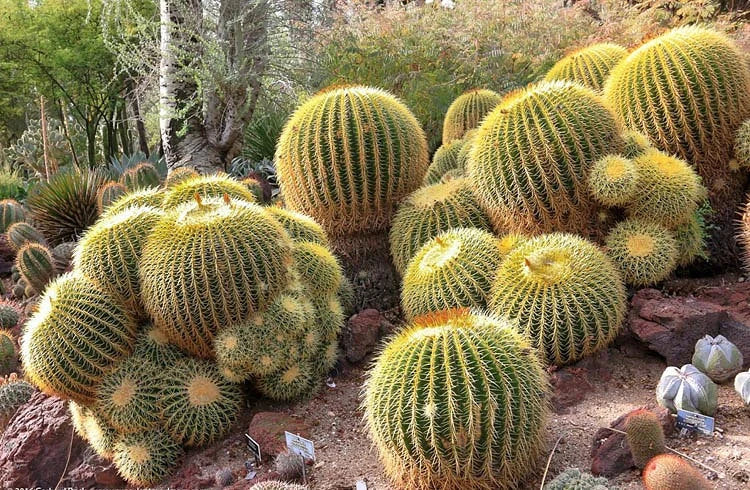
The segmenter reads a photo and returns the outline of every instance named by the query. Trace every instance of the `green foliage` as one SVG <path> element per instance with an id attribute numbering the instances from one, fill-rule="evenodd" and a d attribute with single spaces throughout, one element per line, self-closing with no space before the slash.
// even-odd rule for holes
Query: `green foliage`
<path id="1" fill-rule="evenodd" d="M 49 181 L 40 183 L 32 190 L 27 200 L 27 204 L 30 209 L 31 218 L 35 226 L 48 240 L 54 246 L 66 241 L 75 241 L 79 235 L 96 221 L 99 215 L 96 196 L 99 189 L 106 180 L 104 174 L 96 170 L 81 170 L 79 171 L 62 171 L 53 176 Z"/>
<path id="2" fill-rule="evenodd" d="M 288 116 L 285 112 L 280 112 L 272 111 L 254 117 L 245 129 L 242 148 L 242 156 L 246 159 L 252 162 L 260 162 L 264 160 L 273 160 L 275 152 L 276 145 Z"/>
<path id="3" fill-rule="evenodd" d="M 132 351 L 136 328 L 135 321 L 117 298 L 102 291 L 92 282 L 81 275 L 66 274 L 51 283 L 40 300 L 37 312 L 27 322 L 21 344 L 21 357 L 27 377 L 45 393 L 73 400 L 85 405 L 94 401 L 96 387 L 111 369 L 114 363 L 128 356 Z"/>
<path id="4" fill-rule="evenodd" d="M 18 222 L 13 224 L 8 228 L 7 233 L 8 241 L 12 248 L 17 252 L 27 244 L 34 243 L 42 245 L 46 245 L 46 241 L 43 235 L 31 225 L 25 222 Z"/>
<path id="5" fill-rule="evenodd" d="M 11 329 L 18 325 L 20 312 L 18 308 L 11 303 L 6 301 L 0 301 L 0 329 L 4 330 Z"/>
<path id="6" fill-rule="evenodd" d="M 124 171 L 120 178 L 120 183 L 122 184 L 130 191 L 159 186 L 161 180 L 157 170 L 153 165 L 147 162 L 142 162 Z"/>
<path id="7" fill-rule="evenodd" d="M 628 55 L 628 51 L 621 46 L 611 43 L 597 43 L 575 51 L 560 60 L 546 73 L 545 80 L 549 81 L 558 80 L 566 80 L 576 82 L 593 89 L 598 92 L 602 90 L 604 83 L 613 67 Z"/>
<path id="8" fill-rule="evenodd" d="M 389 93 L 378 89 L 359 86 L 348 86 L 340 88 L 334 87 L 313 97 L 299 107 L 288 121 L 279 140 L 276 156 L 278 176 L 286 205 L 291 209 L 307 214 L 320 223 L 331 237 L 353 234 L 361 232 L 375 233 L 388 227 L 398 202 L 421 183 L 429 162 L 424 132 L 409 108 Z"/>
<path id="9" fill-rule="evenodd" d="M 648 461 L 655 456 L 666 452 L 664 432 L 658 417 L 651 411 L 644 409 L 639 409 L 628 415 L 625 424 L 626 439 L 632 455 L 635 465 L 639 468 L 644 468 Z"/>
<path id="10" fill-rule="evenodd" d="M 605 477 L 596 477 L 577 468 L 568 468 L 544 486 L 544 490 L 609 490 L 608 481 Z"/>
<path id="11" fill-rule="evenodd" d="M 158 368 L 151 363 L 145 362 L 136 356 L 132 356 L 117 364 L 112 372 L 105 375 L 97 389 L 97 400 L 95 406 L 95 411 L 120 433 L 128 433 L 151 429 L 158 425 L 160 418 L 160 414 L 157 404 L 160 392 L 159 377 L 162 368 Z"/>
<path id="12" fill-rule="evenodd" d="M 0 421 L 8 421 L 21 405 L 25 404 L 31 397 L 35 390 L 31 384 L 12 373 L 6 378 L 0 378 Z"/>
<path id="13" fill-rule="evenodd" d="M 189 202 L 166 214 L 154 227 L 145 244 L 141 257 L 140 270 L 142 301 L 155 326 L 163 330 L 172 343 L 196 356 L 207 358 L 213 356 L 212 339 L 218 329 L 244 321 L 254 312 L 268 305 L 276 295 L 284 289 L 288 281 L 288 268 L 292 262 L 292 244 L 281 225 L 259 206 L 242 200 L 214 199 Z"/>
<path id="14" fill-rule="evenodd" d="M 0 200 L 11 199 L 16 200 L 20 200 L 24 198 L 26 194 L 26 187 L 24 181 L 19 172 L 4 167 L 0 167 Z"/>
<path id="15" fill-rule="evenodd" d="M 123 435 L 118 438 L 114 448 L 114 464 L 118 471 L 129 483 L 139 486 L 153 486 L 165 479 L 176 467 L 179 459 L 183 452 L 181 447 L 162 430 L 156 429 L 151 429 L 147 431 Z"/>
<path id="16" fill-rule="evenodd" d="M 399 487 L 414 489 L 447 488 L 476 489 L 512 489 L 533 469 L 544 448 L 548 385 L 546 375 L 535 351 L 507 320 L 462 310 L 449 310 L 421 317 L 394 337 L 385 347 L 368 375 L 364 401 L 365 417 L 370 436 L 377 448 L 386 473 Z"/>
<path id="17" fill-rule="evenodd" d="M 635 286 L 642 287 L 654 284 L 666 278 L 677 266 L 678 245 L 672 233 L 660 224 L 638 219 L 628 218 L 615 226 L 606 237 L 607 252 L 619 269 L 626 283 Z"/>
<path id="18" fill-rule="evenodd" d="M 458 154 L 464 146 L 466 142 L 462 139 L 458 139 L 442 145 L 438 148 L 433 156 L 432 162 L 428 168 L 423 181 L 423 185 L 430 185 L 439 183 L 444 174 L 451 170 L 458 169 Z"/>
<path id="19" fill-rule="evenodd" d="M 442 232 L 456 227 L 491 229 L 491 223 L 476 198 L 467 179 L 458 179 L 447 182 L 423 187 L 410 194 L 400 206 L 393 220 L 390 235 L 390 248 L 396 270 L 403 275 L 409 262 L 422 245 Z"/>
<path id="20" fill-rule="evenodd" d="M 618 334 L 626 309 L 626 295 L 622 279 L 615 266 L 597 246 L 580 237 L 568 234 L 555 233 L 536 237 L 515 248 L 502 263 L 497 273 L 490 300 L 490 311 L 518 321 L 520 331 L 527 335 L 534 346 L 539 348 L 549 363 L 559 365 L 571 363 L 607 346 Z"/>
<path id="21" fill-rule="evenodd" d="M 238 386 L 223 379 L 215 364 L 205 361 L 188 359 L 166 370 L 163 374 L 159 400 L 165 429 L 173 439 L 189 447 L 202 446 L 217 440 L 227 433 L 236 419 L 241 407 L 242 395 Z"/>
<path id="22" fill-rule="evenodd" d="M 404 275 L 401 297 L 402 308 L 407 319 L 412 319 L 423 314 L 458 307 L 486 309 L 489 294 L 497 269 L 504 255 L 500 249 L 498 241 L 491 233 L 475 228 L 455 228 L 441 233 L 424 244 L 409 263 Z"/>
<path id="23" fill-rule="evenodd" d="M 128 189 L 122 184 L 118 182 L 110 181 L 101 186 L 97 193 L 97 208 L 100 214 L 114 202 L 127 193 Z"/>
<path id="24" fill-rule="evenodd" d="M 115 446 L 118 435 L 117 431 L 92 410 L 70 400 L 69 405 L 69 411 L 71 415 L 71 420 L 76 433 L 83 439 L 88 442 L 96 454 L 105 459 L 112 459 Z"/>
<path id="25" fill-rule="evenodd" d="M 27 284 L 33 288 L 36 293 L 42 293 L 47 285 L 56 275 L 55 263 L 50 249 L 43 245 L 38 243 L 27 243 L 18 251 L 15 264 L 19 271 L 21 276 Z"/>
<path id="26" fill-rule="evenodd" d="M 10 226 L 15 223 L 22 222 L 25 218 L 25 213 L 22 205 L 13 199 L 4 199 L 0 201 L 0 233 L 6 233 Z"/>
<path id="27" fill-rule="evenodd" d="M 621 206 L 631 202 L 637 191 L 638 181 L 638 170 L 633 161 L 618 155 L 606 155 L 594 163 L 589 175 L 589 186 L 591 194 L 596 200 L 607 206 Z"/>
<path id="28" fill-rule="evenodd" d="M 228 176 L 217 174 L 196 177 L 184 180 L 169 187 L 164 197 L 162 205 L 165 209 L 175 208 L 181 204 L 193 201 L 197 193 L 201 198 L 221 198 L 224 194 L 228 195 L 231 199 L 240 199 L 249 202 L 256 202 L 255 196 L 247 187 L 238 181 Z"/>
<path id="29" fill-rule="evenodd" d="M 0 375 L 7 375 L 16 369 L 18 362 L 15 341 L 14 337 L 10 331 L 6 330 L 0 330 Z"/>
<path id="30" fill-rule="evenodd" d="M 562 231 L 584 232 L 590 229 L 595 209 L 590 200 L 586 180 L 593 164 L 603 156 L 621 151 L 624 146 L 615 117 L 592 90 L 570 81 L 543 82 L 509 96 L 489 114 L 478 131 L 469 160 L 469 180 L 481 203 L 488 213 L 498 231 L 537 232 Z"/>
<path id="31" fill-rule="evenodd" d="M 668 490 L 679 489 L 702 490 L 711 490 L 716 487 L 704 477 L 700 471 L 678 456 L 673 454 L 662 454 L 651 459 L 644 469 L 642 477 L 645 487 L 650 490 Z"/>
<path id="32" fill-rule="evenodd" d="M 461 139 L 465 136 L 466 132 L 478 127 L 484 118 L 502 99 L 500 95 L 492 90 L 480 89 L 474 89 L 464 93 L 453 101 L 447 110 L 443 125 L 443 129 L 442 140 L 444 145 L 453 141 Z"/>
<path id="33" fill-rule="evenodd" d="M 271 206 L 267 208 L 267 212 L 279 221 L 293 240 L 299 242 L 310 242 L 328 246 L 329 243 L 324 230 L 316 221 L 304 214 L 275 206 Z"/>

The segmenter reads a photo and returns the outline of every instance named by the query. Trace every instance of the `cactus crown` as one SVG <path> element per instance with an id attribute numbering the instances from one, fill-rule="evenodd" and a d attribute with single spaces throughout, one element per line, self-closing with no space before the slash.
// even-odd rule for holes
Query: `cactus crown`
<path id="1" fill-rule="evenodd" d="M 667 277 L 676 268 L 678 251 L 677 244 L 673 234 L 662 225 L 644 220 L 632 218 L 628 218 L 615 226 L 606 237 L 606 243 L 608 254 L 617 265 L 627 283 L 638 286 L 644 286 L 656 283 Z"/>
<path id="2" fill-rule="evenodd" d="M 462 139 L 466 132 L 479 126 L 483 118 L 502 100 L 502 96 L 493 91 L 485 89 L 475 89 L 466 92 L 457 98 L 449 107 L 444 120 L 443 129 L 443 143 L 444 145 L 456 140 Z"/>
<path id="3" fill-rule="evenodd" d="M 226 175 L 215 174 L 213 175 L 199 176 L 186 179 L 174 185 L 167 190 L 162 205 L 165 209 L 174 208 L 180 205 L 194 200 L 196 193 L 203 198 L 222 198 L 225 194 L 232 199 L 237 199 L 244 200 L 251 203 L 256 202 L 255 196 L 240 182 Z"/>
<path id="4" fill-rule="evenodd" d="M 549 71 L 544 80 L 566 80 L 580 83 L 597 91 L 601 90 L 612 68 L 628 55 L 627 50 L 621 46 L 611 43 L 598 43 L 578 50 L 566 56 L 557 62 Z"/>
<path id="5" fill-rule="evenodd" d="M 617 155 L 607 155 L 596 162 L 592 168 L 589 177 L 589 185 L 592 196 L 598 201 L 607 206 L 621 206 L 630 202 L 637 191 L 638 179 L 637 167 L 633 161 Z"/>

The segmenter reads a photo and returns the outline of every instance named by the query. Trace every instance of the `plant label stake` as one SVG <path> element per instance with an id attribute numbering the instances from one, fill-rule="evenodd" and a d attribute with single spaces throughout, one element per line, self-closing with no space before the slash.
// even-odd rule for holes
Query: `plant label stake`
<path id="1" fill-rule="evenodd" d="M 259 443 L 252 438 L 249 434 L 245 434 L 248 450 L 253 454 L 255 461 L 256 465 L 260 466 L 262 462 L 261 449 Z"/>
<path id="2" fill-rule="evenodd" d="M 286 446 L 290 452 L 299 456 L 302 460 L 303 481 L 306 485 L 306 460 L 315 461 L 315 456 L 314 443 L 298 435 L 285 431 Z"/>
<path id="3" fill-rule="evenodd" d="M 688 431 L 699 432 L 705 435 L 712 436 L 714 431 L 715 419 L 712 417 L 704 415 L 699 413 L 678 409 L 676 424 L 679 429 L 683 429 Z"/>

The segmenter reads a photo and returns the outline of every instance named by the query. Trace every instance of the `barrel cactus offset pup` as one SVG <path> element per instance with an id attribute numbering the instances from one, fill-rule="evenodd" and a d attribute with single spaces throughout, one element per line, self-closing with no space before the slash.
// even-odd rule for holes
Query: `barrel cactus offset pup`
<path id="1" fill-rule="evenodd" d="M 717 387 L 710 378 L 701 372 L 694 366 L 686 363 L 682 368 L 668 367 L 662 375 L 656 389 L 657 403 L 674 413 L 679 409 L 700 413 L 711 416 L 715 413 L 717 406 Z"/>
<path id="2" fill-rule="evenodd" d="M 394 337 L 385 347 L 368 376 L 364 401 L 366 422 L 370 437 L 375 443 L 387 474 L 399 488 L 420 489 L 446 488 L 477 489 L 497 489 L 516 488 L 534 467 L 544 447 L 548 384 L 541 362 L 525 338 L 505 319 L 472 312 L 467 309 L 455 309 L 420 317 Z"/>
<path id="3" fill-rule="evenodd" d="M 589 184 L 591 195 L 604 206 L 622 206 L 630 203 L 637 191 L 638 181 L 638 171 L 634 162 L 619 155 L 606 155 L 595 162 L 589 175 Z"/>
<path id="4" fill-rule="evenodd" d="M 150 363 L 158 369 L 165 369 L 170 367 L 182 360 L 186 359 L 186 355 L 181 352 L 177 347 L 170 343 L 165 333 L 151 324 L 147 324 L 142 327 L 140 332 L 137 336 L 133 353 L 133 357 L 138 359 L 144 363 Z"/>
<path id="5" fill-rule="evenodd" d="M 371 307 L 386 308 L 398 305 L 398 285 L 388 252 L 386 233 L 399 202 L 421 184 L 429 162 L 426 137 L 418 121 L 405 105 L 388 92 L 373 88 L 358 86 L 346 86 L 323 91 L 300 106 L 286 124 L 278 141 L 276 155 L 278 178 L 285 203 L 290 209 L 310 216 L 323 226 L 356 292 L 358 308 Z"/>
<path id="6" fill-rule="evenodd" d="M 668 277 L 676 268 L 679 249 L 673 233 L 660 224 L 640 219 L 628 218 L 615 226 L 606 237 L 607 252 L 619 269 L 627 283 L 634 286 L 646 286 L 654 284 Z"/>
<path id="7" fill-rule="evenodd" d="M 6 375 L 16 370 L 18 363 L 15 339 L 12 333 L 7 330 L 0 330 L 0 375 Z"/>
<path id="8" fill-rule="evenodd" d="M 743 401 L 746 405 L 750 405 L 750 371 L 737 374 L 734 381 L 734 385 L 735 391 L 739 394 Z"/>
<path id="9" fill-rule="evenodd" d="M 465 141 L 461 139 L 457 139 L 443 145 L 437 149 L 433 156 L 432 162 L 428 168 L 423 181 L 425 185 L 437 184 L 447 172 L 458 169 L 458 154 L 464 146 Z"/>
<path id="10" fill-rule="evenodd" d="M 157 222 L 145 243 L 140 262 L 141 295 L 144 306 L 156 326 L 166 334 L 170 342 L 195 356 L 209 358 L 213 356 L 212 337 L 221 328 L 244 321 L 254 312 L 267 306 L 287 285 L 289 278 L 289 267 L 293 264 L 291 240 L 278 221 L 266 213 L 263 207 L 226 196 L 202 200 L 199 196 L 169 212 Z"/>
<path id="11" fill-rule="evenodd" d="M 466 92 L 454 100 L 449 107 L 444 120 L 443 127 L 443 145 L 463 138 L 466 132 L 479 126 L 483 119 L 502 99 L 501 95 L 493 91 L 485 89 L 474 89 Z"/>
<path id="12" fill-rule="evenodd" d="M 115 445 L 113 457 L 115 466 L 123 477 L 132 484 L 148 486 L 156 485 L 167 477 L 174 470 L 183 451 L 179 444 L 162 430 L 156 429 L 126 434 L 119 436 Z"/>
<path id="13" fill-rule="evenodd" d="M 0 378 L 0 431 L 2 431 L 19 407 L 27 402 L 31 397 L 35 391 L 34 387 L 25 380 L 18 378 L 17 373 L 11 373 L 6 377 Z"/>
<path id="14" fill-rule="evenodd" d="M 490 230 L 491 226 L 489 219 L 481 208 L 466 179 L 459 179 L 444 183 L 423 187 L 413 193 L 403 202 L 394 219 L 390 234 L 391 254 L 397 271 L 401 274 L 405 272 L 409 262 L 422 245 L 443 231 L 460 227 L 471 227 Z"/>
<path id="15" fill-rule="evenodd" d="M 456 159 L 456 171 L 466 172 L 469 156 L 476 138 L 478 131 L 477 127 L 466 132 L 463 139 L 464 143 L 457 154 Z"/>
<path id="16" fill-rule="evenodd" d="M 424 314 L 441 310 L 462 307 L 483 309 L 487 307 L 488 297 L 498 267 L 504 256 L 500 249 L 498 239 L 486 231 L 474 228 L 456 228 L 442 233 L 423 245 L 410 262 L 404 277 L 402 292 L 402 307 L 407 318 L 411 319 Z"/>
<path id="17" fill-rule="evenodd" d="M 587 181 L 592 165 L 603 156 L 623 151 L 624 143 L 614 116 L 594 91 L 572 82 L 557 81 L 539 83 L 510 96 L 487 116 L 480 127 L 469 158 L 468 172 L 472 188 L 491 218 L 498 232 L 512 231 L 533 233 L 559 231 L 590 233 L 595 220 L 596 208 L 589 195 Z"/>
<path id="18" fill-rule="evenodd" d="M 705 259 L 709 258 L 706 251 L 706 220 L 705 216 L 710 213 L 710 207 L 706 204 L 701 207 L 683 224 L 675 228 L 673 232 L 678 245 L 678 252 L 677 263 L 678 267 L 687 267 L 699 258 Z"/>
<path id="19" fill-rule="evenodd" d="M 625 427 L 626 439 L 636 466 L 642 469 L 653 457 L 666 452 L 664 433 L 660 422 L 657 416 L 651 411 L 644 409 L 639 409 L 630 414 L 627 418 Z"/>
<path id="20" fill-rule="evenodd" d="M 157 170 L 153 165 L 147 162 L 142 162 L 124 171 L 120 179 L 120 183 L 126 187 L 130 191 L 159 186 L 161 180 Z"/>
<path id="21" fill-rule="evenodd" d="M 547 81 L 560 80 L 566 80 L 580 83 L 597 91 L 601 91 L 610 72 L 614 66 L 627 56 L 628 52 L 624 47 L 611 43 L 597 43 L 572 52 L 557 62 L 549 71 L 545 77 Z"/>
<path id="22" fill-rule="evenodd" d="M 102 217 L 104 217 L 112 214 L 116 214 L 130 206 L 150 206 L 156 208 L 161 208 L 164 196 L 163 190 L 157 188 L 147 188 L 127 193 L 114 201 L 106 209 Z"/>
<path id="23" fill-rule="evenodd" d="M 625 288 L 621 276 L 612 262 L 597 246 L 580 237 L 568 234 L 556 233 L 541 236 L 528 240 L 510 253 L 500 266 L 491 292 L 490 309 L 495 313 L 517 320 L 520 331 L 529 337 L 533 345 L 539 348 L 550 364 L 562 365 L 573 362 L 607 346 L 617 336 L 624 317 L 626 306 Z"/>
<path id="24" fill-rule="evenodd" d="M 18 252 L 16 259 L 16 265 L 23 279 L 37 294 L 42 293 L 47 285 L 56 275 L 55 261 L 49 248 L 39 243 L 27 243 Z"/>
<path id="25" fill-rule="evenodd" d="M 652 147 L 650 141 L 646 135 L 638 131 L 632 130 L 626 130 L 621 134 L 625 142 L 625 148 L 622 155 L 626 158 L 632 159 L 640 156 L 643 152 Z"/>
<path id="26" fill-rule="evenodd" d="M 199 176 L 184 180 L 167 189 L 163 199 L 162 206 L 166 209 L 174 208 L 181 204 L 193 201 L 196 194 L 200 195 L 203 199 L 212 197 L 220 198 L 225 194 L 234 200 L 240 199 L 249 202 L 256 202 L 255 196 L 247 187 L 238 181 L 227 175 L 215 174 L 213 175 Z"/>
<path id="27" fill-rule="evenodd" d="M 160 413 L 157 404 L 160 393 L 159 384 L 155 382 L 161 373 L 160 368 L 133 356 L 117 364 L 113 371 L 104 377 L 97 390 L 96 412 L 100 415 L 114 428 L 120 433 L 128 433 L 146 430 L 156 427 L 160 420 Z"/>
<path id="28" fill-rule="evenodd" d="M 581 471 L 579 468 L 568 468 L 544 486 L 544 490 L 609 490 L 608 481 L 605 477 L 596 477 L 589 473 Z"/>
<path id="29" fill-rule="evenodd" d="M 97 388 L 103 377 L 111 371 L 115 363 L 131 354 L 135 338 L 136 326 L 134 319 L 118 298 L 103 291 L 92 281 L 79 274 L 71 273 L 62 276 L 51 283 L 41 298 L 37 311 L 26 324 L 21 345 L 21 358 L 27 378 L 47 394 L 69 399 L 85 405 L 95 402 Z"/>
<path id="30" fill-rule="evenodd" d="M 97 202 L 97 208 L 100 214 L 114 202 L 128 192 L 128 188 L 121 183 L 112 181 L 102 185 L 97 192 L 96 198 Z"/>
<path id="31" fill-rule="evenodd" d="M 707 335 L 697 341 L 692 359 L 692 363 L 695 367 L 708 376 L 716 383 L 722 383 L 731 379 L 742 370 L 743 360 L 742 354 L 737 347 L 723 336 L 718 334 L 715 338 Z"/>
<path id="32" fill-rule="evenodd" d="M 47 243 L 43 235 L 31 225 L 25 222 L 19 222 L 13 224 L 8 228 L 7 235 L 8 242 L 13 249 L 17 252 L 25 245 L 28 243 L 37 243 L 45 246 Z"/>
<path id="33" fill-rule="evenodd" d="M 87 441 L 96 454 L 105 459 L 112 459 L 114 455 L 114 450 L 118 435 L 117 431 L 113 428 L 101 417 L 92 410 L 74 402 L 70 401 L 68 405 L 72 423 L 76 433 L 83 439 Z"/>
<path id="34" fill-rule="evenodd" d="M 701 474 L 700 471 L 683 459 L 676 455 L 672 454 L 662 454 L 650 460 L 643 471 L 642 477 L 646 490 L 710 490 L 716 487 Z"/>

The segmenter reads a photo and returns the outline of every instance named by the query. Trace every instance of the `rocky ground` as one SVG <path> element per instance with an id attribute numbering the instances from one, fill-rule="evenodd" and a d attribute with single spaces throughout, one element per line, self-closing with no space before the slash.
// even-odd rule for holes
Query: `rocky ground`
<path id="1" fill-rule="evenodd" d="M 553 411 L 547 431 L 547 457 L 551 457 L 547 481 L 569 466 L 604 474 L 623 489 L 642 488 L 622 437 L 606 427 L 622 428 L 621 417 L 636 408 L 655 405 L 654 388 L 667 362 L 678 366 L 689 362 L 696 339 L 706 334 L 723 334 L 740 347 L 750 365 L 750 285 L 734 275 L 707 280 L 682 280 L 664 284 L 661 290 L 641 290 L 633 298 L 625 332 L 610 349 L 595 356 L 551 373 Z M 275 476 L 271 459 L 283 449 L 283 430 L 299 433 L 315 442 L 317 461 L 307 467 L 310 489 L 355 489 L 359 479 L 370 489 L 390 488 L 365 431 L 360 403 L 361 388 L 368 363 L 381 335 L 393 330 L 397 318 L 370 310 L 350 320 L 344 336 L 345 358 L 338 373 L 310 401 L 282 406 L 262 400 L 249 404 L 230 437 L 214 446 L 186 454 L 179 470 L 163 488 L 220 488 L 217 479 L 230 488 L 243 489 L 258 481 Z M 112 488 L 125 486 L 108 463 L 93 456 L 82 441 L 73 435 L 63 402 L 39 394 L 17 413 L 0 439 L 0 487 L 35 486 L 54 487 L 65 472 L 60 484 L 82 488 Z M 749 488 L 750 482 L 750 412 L 728 384 L 720 387 L 716 424 L 718 429 L 713 437 L 675 434 L 671 417 L 656 407 L 669 436 L 667 445 L 701 464 L 702 472 L 721 489 Z M 248 470 L 250 455 L 243 438 L 246 431 L 259 441 L 266 461 L 258 470 Z M 539 468 L 521 488 L 540 488 L 546 461 L 540 461 Z"/>

